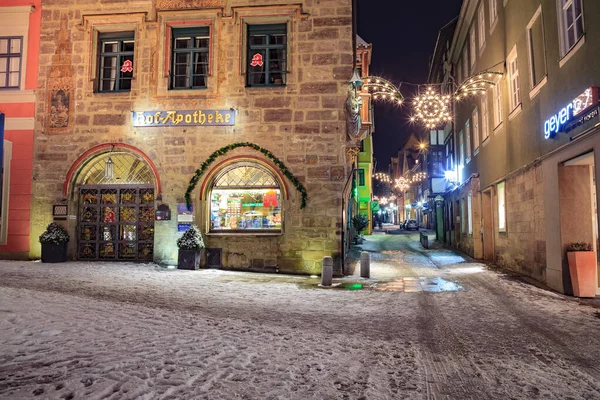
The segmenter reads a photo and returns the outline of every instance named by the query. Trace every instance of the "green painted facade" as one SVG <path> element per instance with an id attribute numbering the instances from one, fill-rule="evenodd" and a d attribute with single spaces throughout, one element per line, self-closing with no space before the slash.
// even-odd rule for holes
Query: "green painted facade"
<path id="1" fill-rule="evenodd" d="M 372 135 L 369 135 L 363 140 L 361 150 L 358 156 L 358 163 L 357 182 L 359 206 L 359 212 L 368 216 L 369 220 L 369 224 L 364 233 L 368 235 L 372 233 L 373 224 L 372 217 L 372 213 L 370 212 L 372 195 L 373 151 L 373 139 Z"/>

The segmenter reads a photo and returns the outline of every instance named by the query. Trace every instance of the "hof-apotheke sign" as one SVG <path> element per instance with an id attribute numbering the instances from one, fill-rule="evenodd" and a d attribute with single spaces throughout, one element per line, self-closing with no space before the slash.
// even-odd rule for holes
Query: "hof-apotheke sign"
<path id="1" fill-rule="evenodd" d="M 544 122 L 544 137 L 547 139 L 554 137 L 558 132 L 566 132 L 581 124 L 586 122 L 598 114 L 597 105 L 598 107 L 598 87 L 590 87 L 550 118 Z"/>
<path id="2" fill-rule="evenodd" d="M 230 126 L 235 125 L 235 110 L 189 110 L 177 111 L 174 110 L 170 111 L 132 111 L 132 121 L 134 127 L 148 127 L 171 126 Z"/>

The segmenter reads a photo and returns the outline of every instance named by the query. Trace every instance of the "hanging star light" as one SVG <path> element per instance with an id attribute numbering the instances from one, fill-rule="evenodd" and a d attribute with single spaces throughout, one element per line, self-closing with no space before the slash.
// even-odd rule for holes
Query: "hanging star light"
<path id="1" fill-rule="evenodd" d="M 409 119 L 412 121 L 420 120 L 427 128 L 432 129 L 445 122 L 449 122 L 452 118 L 449 109 L 451 98 L 449 95 L 442 95 L 440 94 L 430 86 L 425 91 L 425 92 L 417 96 L 413 101 L 413 106 L 416 113 Z"/>
<path id="2" fill-rule="evenodd" d="M 455 99 L 459 100 L 466 97 L 470 95 L 480 94 L 484 94 L 488 88 L 496 85 L 495 78 L 500 77 L 504 74 L 500 72 L 490 71 L 485 71 L 474 75 L 466 79 L 459 87 L 454 94 Z"/>
<path id="3" fill-rule="evenodd" d="M 390 102 L 398 104 L 403 104 L 404 98 L 397 87 L 390 82 L 382 78 L 373 76 L 369 76 L 364 78 L 363 79 L 363 89 L 372 95 L 373 99 L 376 100 L 390 101 Z"/>
<path id="4" fill-rule="evenodd" d="M 395 187 L 402 192 L 404 192 L 410 188 L 410 181 L 407 179 L 403 177 L 402 177 L 395 179 Z"/>

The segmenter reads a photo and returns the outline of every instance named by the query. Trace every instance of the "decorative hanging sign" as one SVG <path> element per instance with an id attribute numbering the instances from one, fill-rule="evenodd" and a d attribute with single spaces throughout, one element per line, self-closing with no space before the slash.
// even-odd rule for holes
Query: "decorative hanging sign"
<path id="1" fill-rule="evenodd" d="M 254 67 L 259 66 L 263 66 L 263 58 L 262 54 L 258 53 L 256 53 L 252 58 L 251 63 L 250 65 Z"/>
<path id="2" fill-rule="evenodd" d="M 121 72 L 131 72 L 133 71 L 132 62 L 131 60 L 125 60 L 121 68 Z"/>
<path id="3" fill-rule="evenodd" d="M 186 110 L 182 111 L 152 111 L 132 112 L 133 127 L 147 127 L 170 126 L 231 126 L 235 125 L 235 110 Z"/>

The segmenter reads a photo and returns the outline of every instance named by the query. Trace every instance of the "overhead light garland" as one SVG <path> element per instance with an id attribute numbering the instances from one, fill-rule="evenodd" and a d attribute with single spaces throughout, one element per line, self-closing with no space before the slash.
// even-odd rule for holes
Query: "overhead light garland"
<path id="1" fill-rule="evenodd" d="M 455 99 L 459 100 L 466 97 L 470 95 L 480 94 L 484 94 L 488 88 L 494 86 L 496 83 L 494 79 L 503 75 L 504 74 L 500 72 L 490 71 L 485 71 L 474 75 L 466 79 L 458 88 L 454 94 Z"/>
<path id="2" fill-rule="evenodd" d="M 413 101 L 413 105 L 416 113 L 411 117 L 411 121 L 421 120 L 426 127 L 432 129 L 444 122 L 449 122 L 451 119 L 451 115 L 449 109 L 449 105 L 452 97 L 448 95 L 441 95 L 430 86 L 429 86 L 424 93 L 417 96 Z"/>
<path id="3" fill-rule="evenodd" d="M 417 86 L 426 86 L 425 92 L 416 96 L 412 102 L 414 109 L 414 113 L 410 118 L 411 122 L 420 121 L 429 129 L 433 129 L 444 123 L 450 122 L 453 117 L 450 110 L 453 98 L 458 101 L 471 95 L 480 94 L 484 94 L 488 88 L 494 86 L 497 78 L 503 76 L 503 73 L 489 70 L 484 71 L 473 75 L 460 84 L 458 88 L 454 93 L 445 95 L 438 92 L 434 87 L 443 85 L 439 84 L 427 85 L 414 85 Z M 370 94 L 373 100 L 381 100 L 390 102 L 401 105 L 404 101 L 404 97 L 399 88 L 384 78 L 373 76 L 367 76 L 361 80 L 362 86 L 362 90 Z"/>
<path id="4" fill-rule="evenodd" d="M 425 172 L 418 172 L 412 177 L 412 181 L 414 182 L 418 182 L 422 181 L 422 180 L 427 178 L 427 173 Z"/>
<path id="5" fill-rule="evenodd" d="M 387 173 L 381 172 L 376 172 L 373 177 L 377 180 L 383 182 L 387 183 L 391 183 L 392 181 L 390 177 Z"/>
<path id="6" fill-rule="evenodd" d="M 389 101 L 397 104 L 401 104 L 404 102 L 404 98 L 399 89 L 395 85 L 388 81 L 379 77 L 370 76 L 363 78 L 363 88 L 369 92 L 372 96 L 374 100 L 380 100 Z"/>

